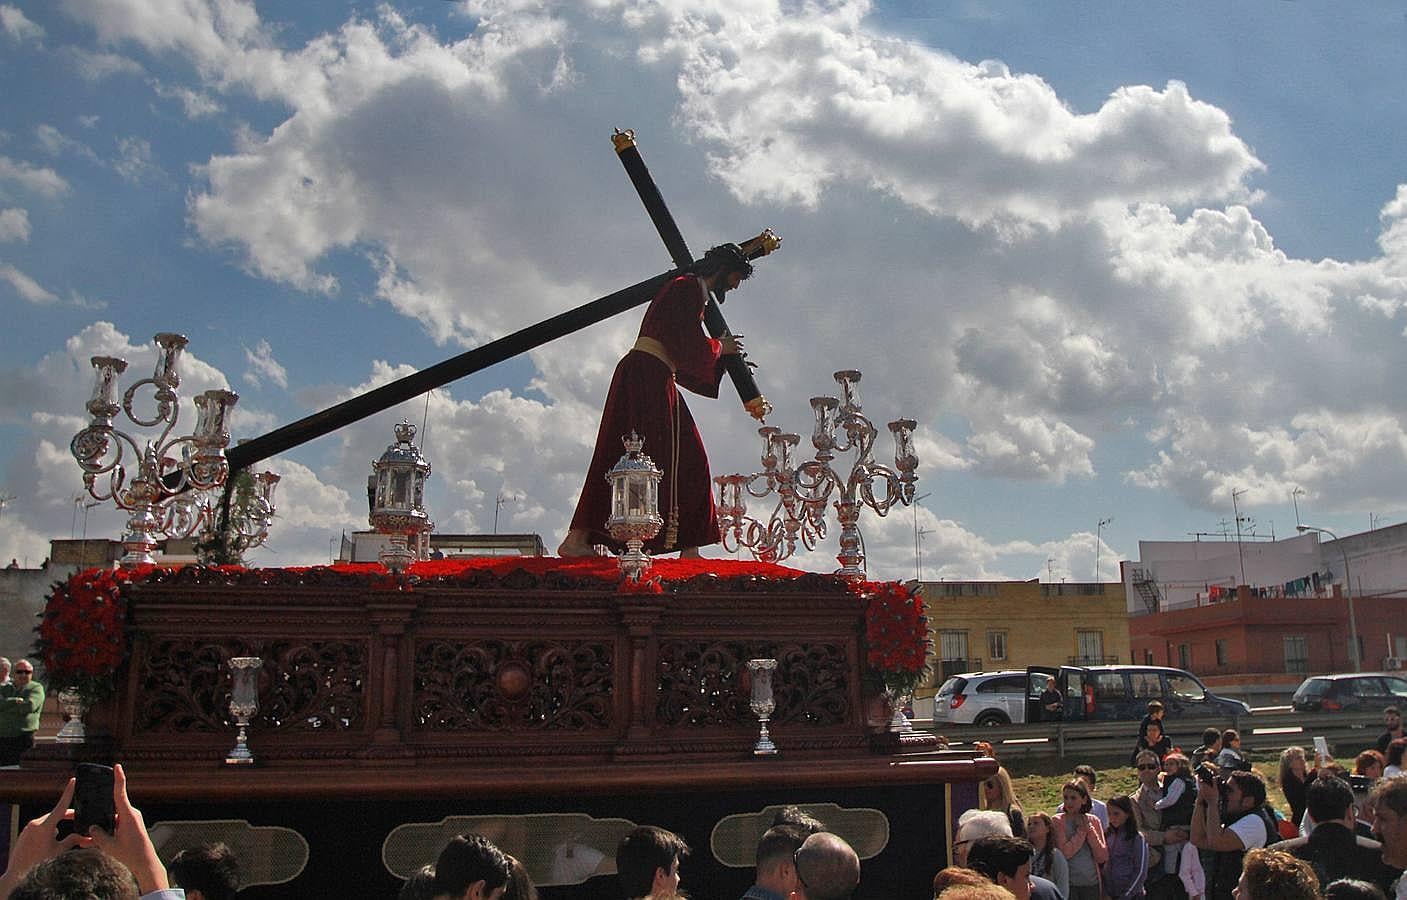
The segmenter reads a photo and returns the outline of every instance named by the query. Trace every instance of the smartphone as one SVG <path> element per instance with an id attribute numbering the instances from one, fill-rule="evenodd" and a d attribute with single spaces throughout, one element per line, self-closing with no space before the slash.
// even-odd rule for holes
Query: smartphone
<path id="1" fill-rule="evenodd" d="M 1315 750 L 1319 755 L 1321 760 L 1327 760 L 1331 759 L 1326 738 L 1323 736 L 1317 736 L 1313 738 L 1313 743 Z"/>
<path id="2" fill-rule="evenodd" d="M 114 783 L 114 770 L 108 766 L 81 762 L 76 768 L 76 784 L 74 796 L 74 809 L 73 832 L 86 835 L 90 826 L 97 825 L 112 834 L 115 826 Z"/>

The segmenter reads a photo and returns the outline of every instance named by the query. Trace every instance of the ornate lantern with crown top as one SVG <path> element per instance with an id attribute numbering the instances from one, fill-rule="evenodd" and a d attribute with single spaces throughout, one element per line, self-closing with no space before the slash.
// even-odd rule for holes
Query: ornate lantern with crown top
<path id="1" fill-rule="evenodd" d="M 630 436 L 621 438 L 627 453 L 606 473 L 612 492 L 611 513 L 606 522 L 607 530 L 613 538 L 626 544 L 626 551 L 618 558 L 622 573 L 633 580 L 639 580 L 641 574 L 650 567 L 650 559 L 642 545 L 656 535 L 665 522 L 659 513 L 659 486 L 663 473 L 643 451 L 643 440 L 633 430 Z"/>
<path id="2" fill-rule="evenodd" d="M 373 464 L 374 473 L 367 479 L 371 507 L 368 521 L 377 532 L 391 536 L 391 543 L 380 554 L 381 562 L 397 573 L 411 563 L 428 555 L 428 537 L 434 525 L 424 507 L 424 482 L 431 472 L 430 464 L 413 443 L 417 428 L 405 421 L 395 425 L 396 440 Z"/>

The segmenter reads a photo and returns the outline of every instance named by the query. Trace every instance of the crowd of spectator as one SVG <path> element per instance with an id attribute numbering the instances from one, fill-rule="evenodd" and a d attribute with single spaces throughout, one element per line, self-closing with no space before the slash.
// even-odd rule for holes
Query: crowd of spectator
<path id="1" fill-rule="evenodd" d="M 1384 713 L 1386 730 L 1374 747 L 1355 755 L 1352 773 L 1321 753 L 1290 746 L 1281 755 L 1277 780 L 1289 809 L 1288 819 L 1268 801 L 1266 780 L 1244 759 L 1237 731 L 1208 729 L 1190 758 L 1171 746 L 1161 708 L 1150 709 L 1132 755 L 1137 788 L 1102 801 L 1095 796 L 1100 773 L 1089 765 L 1075 766 L 1054 812 L 1025 812 L 1003 765 L 978 786 L 979 807 L 962 813 L 953 832 L 949 858 L 933 879 L 934 900 L 1388 900 L 1407 900 L 1407 777 L 1399 768 L 1407 743 L 1399 711 L 1391 706 Z M 228 847 L 218 844 L 184 850 L 163 867 L 139 812 L 128 799 L 126 775 L 120 765 L 113 769 L 113 824 L 77 833 L 70 828 L 76 780 L 70 778 L 52 810 L 27 824 L 15 839 L 0 884 L 0 900 L 50 900 L 73 897 L 119 900 L 234 900 L 239 887 L 238 865 Z M 796 806 L 778 812 L 756 846 L 755 880 L 739 900 L 846 900 L 861 883 L 860 857 L 848 842 Z M 399 892 L 400 900 L 537 900 L 539 894 L 523 864 L 481 835 L 466 832 L 451 839 L 433 862 L 411 876 Z M 674 900 L 688 896 L 680 867 L 691 851 L 684 838 L 657 826 L 632 829 L 616 847 L 616 900 Z"/>
<path id="2" fill-rule="evenodd" d="M 935 896 L 947 900 L 993 900 L 997 897 L 1059 896 L 1071 900 L 1240 900 L 1407 900 L 1407 775 L 1400 772 L 1407 745 L 1399 710 L 1392 706 L 1384 712 L 1386 730 L 1373 747 L 1355 755 L 1352 773 L 1317 751 L 1312 757 L 1301 747 L 1289 747 L 1281 755 L 1277 781 L 1290 811 L 1288 819 L 1268 801 L 1266 779 L 1247 761 L 1236 729 L 1207 729 L 1190 757 L 1173 746 L 1160 702 L 1152 702 L 1131 756 L 1138 787 L 1101 803 L 1095 796 L 1098 774 L 1091 766 L 1079 765 L 1064 786 L 1055 813 L 1033 812 L 1024 814 L 1025 840 L 1016 834 L 1009 811 L 1022 809 L 1004 767 L 984 784 L 981 799 L 990 812 L 969 811 L 960 818 L 952 851 L 954 866 L 941 870 L 934 883 Z M 1013 841 L 1029 850 L 1028 866 L 1015 872 L 988 863 L 996 849 L 1009 850 Z"/>

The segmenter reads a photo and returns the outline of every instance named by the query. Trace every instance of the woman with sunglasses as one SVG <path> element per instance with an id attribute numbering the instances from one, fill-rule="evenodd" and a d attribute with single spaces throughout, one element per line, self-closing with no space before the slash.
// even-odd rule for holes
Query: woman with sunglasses
<path id="1" fill-rule="evenodd" d="M 1023 808 L 1015 796 L 1010 775 L 1004 767 L 999 767 L 996 773 L 985 780 L 982 785 L 980 807 L 984 809 L 1004 812 L 1010 823 L 1013 836 L 1020 838 L 1026 838 L 1026 827 Z"/>

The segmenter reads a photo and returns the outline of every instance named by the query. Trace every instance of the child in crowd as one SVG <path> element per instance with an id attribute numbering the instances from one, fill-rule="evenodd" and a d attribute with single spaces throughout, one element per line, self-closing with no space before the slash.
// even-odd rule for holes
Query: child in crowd
<path id="1" fill-rule="evenodd" d="M 1222 734 L 1222 748 L 1214 760 L 1219 769 L 1223 771 L 1250 771 L 1251 766 L 1244 758 L 1241 752 L 1241 740 L 1237 729 L 1226 729 Z"/>
<path id="2" fill-rule="evenodd" d="M 1055 829 L 1051 816 L 1045 813 L 1035 813 L 1027 821 L 1027 838 L 1033 847 L 1032 859 L 1030 872 L 1034 876 L 1044 877 L 1054 883 L 1062 896 L 1068 896 L 1069 886 L 1069 870 L 1067 860 L 1057 847 L 1054 839 Z"/>
<path id="3" fill-rule="evenodd" d="M 1111 799 L 1107 804 L 1110 823 L 1106 832 L 1107 860 L 1100 866 L 1103 897 L 1113 900 L 1134 900 L 1145 895 L 1144 885 L 1147 874 L 1148 847 L 1146 841 L 1138 830 L 1131 799 L 1124 794 Z"/>
<path id="4" fill-rule="evenodd" d="M 1189 759 L 1181 753 L 1171 752 L 1163 759 L 1162 796 L 1154 805 L 1161 812 L 1161 826 L 1164 830 L 1174 827 L 1190 829 L 1196 797 L 1196 786 Z M 1162 864 L 1164 873 L 1175 874 L 1179 871 L 1180 854 L 1183 844 L 1164 844 Z"/>
<path id="5" fill-rule="evenodd" d="M 1386 763 L 1385 756 L 1374 749 L 1366 749 L 1355 758 L 1355 766 L 1353 774 L 1366 777 L 1375 780 L 1383 776 Z"/>
<path id="6" fill-rule="evenodd" d="M 1057 848 L 1065 857 L 1069 865 L 1069 885 L 1068 900 L 1099 900 L 1101 893 L 1100 867 L 1109 859 L 1102 823 L 1091 812 L 1091 800 L 1088 787 L 1082 778 L 1076 777 L 1067 782 L 1062 791 L 1062 810 L 1052 818 Z"/>
<path id="7" fill-rule="evenodd" d="M 1146 738 L 1149 725 L 1155 723 L 1159 725 L 1160 731 L 1165 731 L 1164 717 L 1166 712 L 1164 705 L 1160 700 L 1154 699 L 1148 701 L 1146 708 L 1147 712 L 1141 722 L 1139 736 L 1141 741 Z"/>
<path id="8" fill-rule="evenodd" d="M 1140 737 L 1131 755 L 1130 765 L 1135 765 L 1139 753 L 1145 750 L 1151 751 L 1157 755 L 1160 761 L 1171 751 L 1172 747 L 1170 738 L 1163 734 L 1161 722 L 1156 719 L 1148 723 L 1144 735 Z"/>
<path id="9" fill-rule="evenodd" d="M 1193 769 L 1205 762 L 1214 762 L 1222 747 L 1222 732 L 1214 727 L 1207 727 L 1202 734 L 1202 744 L 1191 754 L 1190 763 Z"/>

